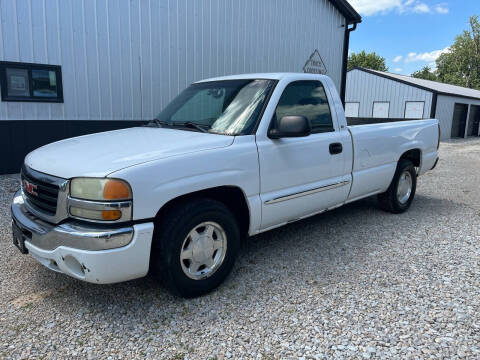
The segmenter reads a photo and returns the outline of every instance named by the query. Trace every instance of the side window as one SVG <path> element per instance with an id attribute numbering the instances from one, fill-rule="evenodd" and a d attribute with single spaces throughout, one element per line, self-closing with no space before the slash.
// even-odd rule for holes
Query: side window
<path id="1" fill-rule="evenodd" d="M 323 85 L 318 81 L 296 81 L 288 85 L 284 91 L 280 99 L 275 113 L 276 119 L 280 119 L 285 116 L 303 116 L 310 120 L 312 128 L 312 133 L 334 132 L 334 128 L 328 100 Z"/>
<path id="2" fill-rule="evenodd" d="M 172 121 L 179 122 L 184 122 L 189 121 L 193 118 L 198 119 L 200 124 L 211 124 L 211 119 L 215 119 L 222 115 L 225 98 L 225 91 L 224 87 L 219 89 L 205 89 L 200 91 L 187 101 L 171 118 Z"/>

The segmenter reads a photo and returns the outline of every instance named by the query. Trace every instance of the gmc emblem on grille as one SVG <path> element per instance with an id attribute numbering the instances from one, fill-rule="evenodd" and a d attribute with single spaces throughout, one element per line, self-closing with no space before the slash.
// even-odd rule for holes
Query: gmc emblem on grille
<path id="1" fill-rule="evenodd" d="M 26 180 L 23 180 L 23 187 L 24 191 L 25 191 L 30 194 L 36 196 L 38 196 L 38 193 L 34 190 L 37 190 L 37 185 L 35 185 L 31 183 Z"/>

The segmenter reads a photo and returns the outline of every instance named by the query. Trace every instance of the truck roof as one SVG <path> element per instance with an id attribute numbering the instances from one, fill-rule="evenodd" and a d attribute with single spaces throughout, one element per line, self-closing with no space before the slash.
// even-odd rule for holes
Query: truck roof
<path id="1" fill-rule="evenodd" d="M 209 82 L 213 81 L 232 80 L 255 79 L 281 80 L 287 78 L 293 78 L 301 80 L 314 80 L 325 77 L 324 75 L 316 74 L 297 73 L 291 72 L 286 72 L 284 73 L 262 73 L 242 74 L 225 76 L 213 78 L 205 79 L 200 81 L 194 82 L 196 83 Z"/>

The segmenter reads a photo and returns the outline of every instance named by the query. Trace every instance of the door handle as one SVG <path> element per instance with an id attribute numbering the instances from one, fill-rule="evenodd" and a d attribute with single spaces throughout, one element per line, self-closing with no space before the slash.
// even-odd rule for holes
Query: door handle
<path id="1" fill-rule="evenodd" d="M 330 154 L 334 155 L 342 153 L 343 149 L 343 147 L 341 143 L 333 143 L 329 145 L 329 148 Z"/>

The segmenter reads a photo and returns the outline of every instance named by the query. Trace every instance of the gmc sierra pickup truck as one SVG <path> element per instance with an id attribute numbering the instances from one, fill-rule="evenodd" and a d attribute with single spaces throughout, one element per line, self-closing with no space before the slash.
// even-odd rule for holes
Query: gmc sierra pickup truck
<path id="1" fill-rule="evenodd" d="M 177 97 L 151 122 L 145 126 L 72 138 L 44 146 L 27 155 L 21 174 L 21 189 L 16 193 L 11 207 L 14 243 L 22 253 L 29 254 L 50 269 L 86 281 L 100 284 L 120 282 L 145 276 L 149 271 L 167 280 L 172 290 L 185 297 L 197 296 L 216 288 L 229 274 L 236 258 L 241 239 L 377 194 L 381 208 L 394 213 L 402 213 L 410 207 L 415 195 L 417 177 L 434 168 L 438 160 L 439 127 L 436 119 L 348 127 L 342 104 L 331 78 L 324 76 L 305 74 L 282 73 L 240 75 L 205 80 L 192 84 Z"/>

